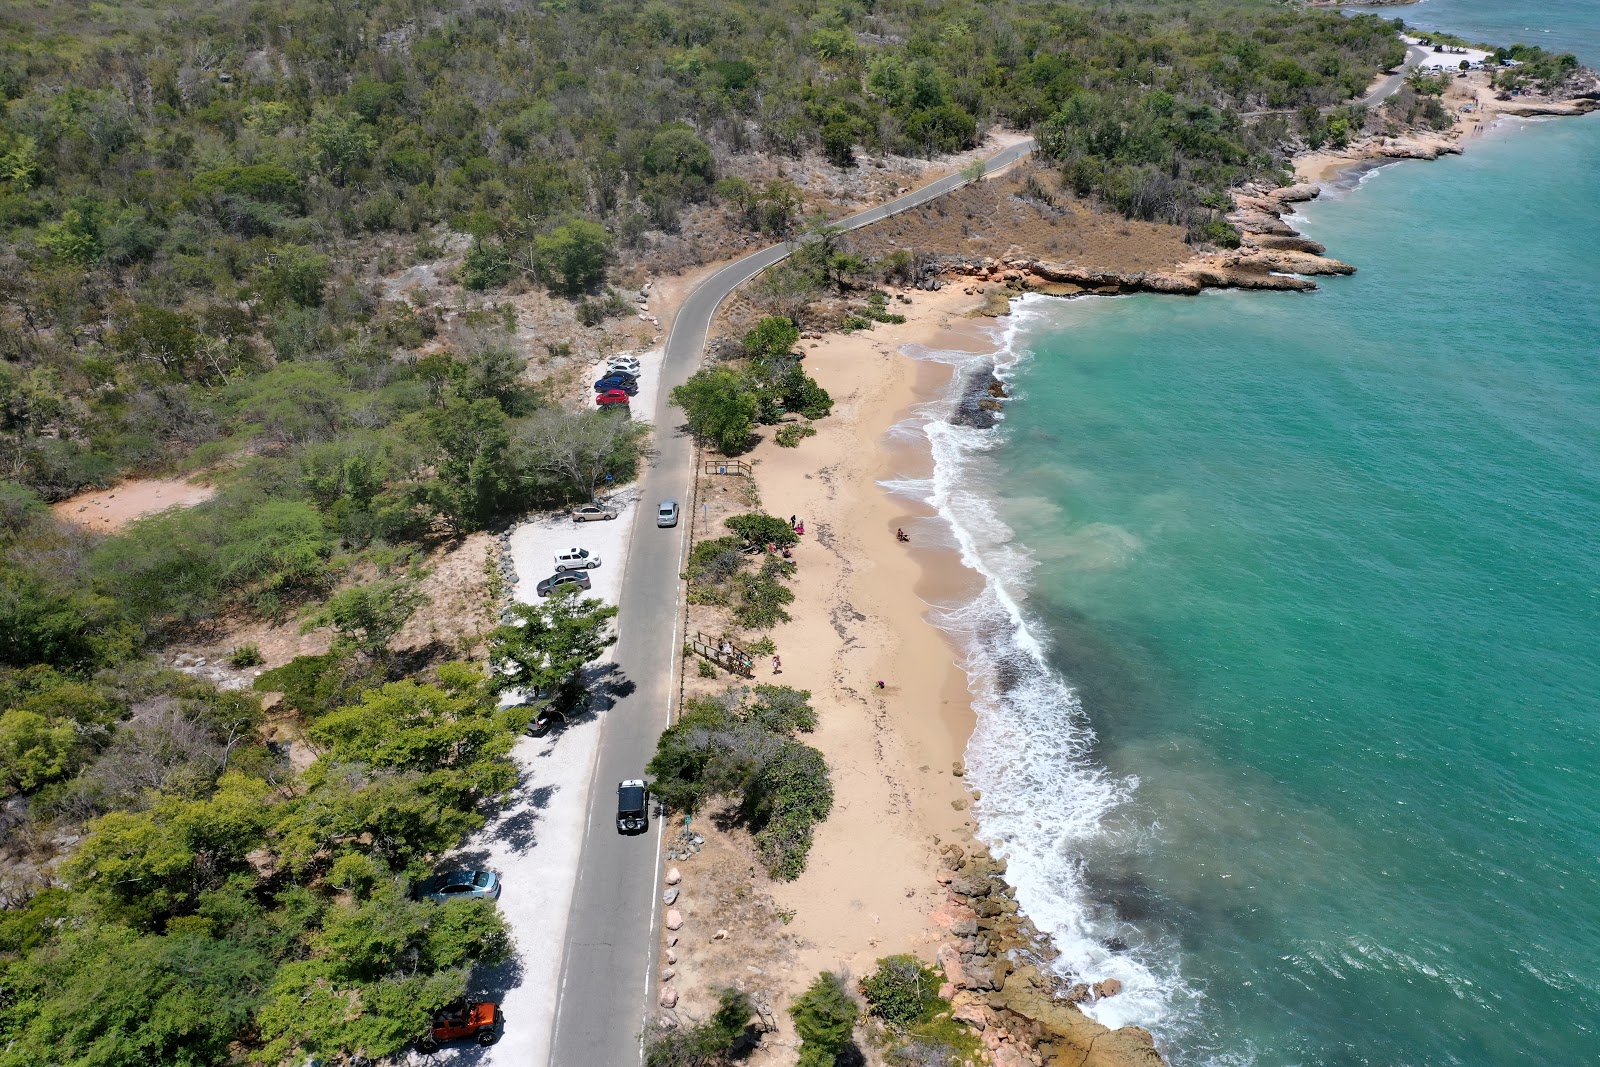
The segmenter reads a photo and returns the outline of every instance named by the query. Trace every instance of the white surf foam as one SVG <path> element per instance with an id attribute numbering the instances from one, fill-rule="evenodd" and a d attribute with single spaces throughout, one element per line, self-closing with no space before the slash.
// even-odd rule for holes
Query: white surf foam
<path id="1" fill-rule="evenodd" d="M 1120 921 L 1106 904 L 1093 898 L 1085 874 L 1094 854 L 1148 845 L 1152 828 L 1111 829 L 1107 818 L 1125 805 L 1138 782 L 1114 777 L 1093 760 L 1094 735 L 1073 687 L 1048 664 L 1046 644 L 1029 623 L 1026 598 L 1034 560 L 1003 518 L 988 488 L 996 482 L 995 457 L 1004 425 L 982 430 L 946 422 L 968 373 L 986 363 L 1006 383 L 1029 354 L 1021 339 L 1052 302 L 1033 296 L 1018 302 L 997 336 L 998 351 L 989 356 L 907 347 L 908 356 L 958 365 L 950 396 L 926 406 L 893 431 L 901 440 L 919 436 L 927 441 L 935 461 L 932 478 L 885 481 L 885 489 L 933 506 L 965 564 L 984 578 L 984 590 L 973 602 L 936 612 L 936 621 L 960 639 L 978 722 L 967 753 L 968 779 L 983 795 L 974 808 L 980 837 L 1008 863 L 1008 876 L 1028 917 L 1053 940 L 1061 955 L 1057 967 L 1077 981 L 1121 980 L 1122 992 L 1085 1008 L 1107 1026 L 1142 1025 L 1159 1034 L 1175 1035 L 1202 995 L 1182 982 L 1174 945 Z"/>

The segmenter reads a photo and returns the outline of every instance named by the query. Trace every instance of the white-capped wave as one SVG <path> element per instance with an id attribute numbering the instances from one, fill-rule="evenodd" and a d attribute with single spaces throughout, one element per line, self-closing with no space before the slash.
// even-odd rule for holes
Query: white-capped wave
<path id="1" fill-rule="evenodd" d="M 997 335 L 998 351 L 987 355 L 907 346 L 906 354 L 958 366 L 949 395 L 896 427 L 901 439 L 921 433 L 935 460 L 932 477 L 885 481 L 885 490 L 930 504 L 946 525 L 964 563 L 985 580 L 981 594 L 972 602 L 935 612 L 937 623 L 959 638 L 978 721 L 967 752 L 967 780 L 983 794 L 974 808 L 980 837 L 1008 863 L 1008 876 L 1028 917 L 1054 940 L 1062 972 L 1082 981 L 1121 980 L 1122 992 L 1085 1008 L 1106 1026 L 1143 1025 L 1160 1035 L 1176 1033 L 1202 995 L 1181 981 L 1175 947 L 1157 933 L 1132 928 L 1090 892 L 1086 869 L 1096 855 L 1149 846 L 1150 827 L 1112 830 L 1107 817 L 1125 804 L 1138 782 L 1114 777 L 1093 759 L 1094 734 L 1072 685 L 1049 664 L 1046 644 L 1029 622 L 1026 599 L 1035 560 L 1002 517 L 991 489 L 998 477 L 994 452 L 1002 444 L 1003 416 L 994 430 L 954 424 L 946 420 L 963 390 L 967 373 L 987 367 L 1004 383 L 1027 357 L 1026 330 L 1052 303 L 1042 297 L 1019 300 Z M 1114 840 L 1121 833 L 1141 840 Z"/>

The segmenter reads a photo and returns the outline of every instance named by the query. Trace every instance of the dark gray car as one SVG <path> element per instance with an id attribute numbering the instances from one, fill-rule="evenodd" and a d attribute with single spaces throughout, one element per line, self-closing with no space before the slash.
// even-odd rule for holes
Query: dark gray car
<path id="1" fill-rule="evenodd" d="M 536 586 L 537 595 L 541 597 L 548 597 L 555 590 L 566 585 L 574 585 L 581 589 L 586 590 L 591 588 L 590 578 L 586 571 L 562 571 L 539 582 Z"/>

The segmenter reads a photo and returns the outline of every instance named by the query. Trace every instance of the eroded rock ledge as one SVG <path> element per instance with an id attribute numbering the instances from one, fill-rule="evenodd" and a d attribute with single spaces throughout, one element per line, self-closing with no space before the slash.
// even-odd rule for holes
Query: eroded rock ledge
<path id="1" fill-rule="evenodd" d="M 970 851 L 952 843 L 944 847 L 938 881 L 947 888 L 946 916 L 950 937 L 938 948 L 937 961 L 947 979 L 941 994 L 952 1001 L 952 1017 L 978 1032 L 994 1067 L 1160 1067 L 1164 1063 L 1149 1032 L 1135 1025 L 1113 1030 L 1087 1016 L 1078 1005 L 1120 992 L 1121 984 L 1112 978 L 1094 983 L 1064 981 L 1046 970 L 1055 953 L 1048 941 L 1018 909 L 1012 887 L 1004 881 L 1005 861 L 992 858 L 980 844 Z"/>
<path id="2" fill-rule="evenodd" d="M 1194 296 L 1207 288 L 1306 291 L 1318 288 L 1311 276 L 1354 274 L 1354 266 L 1322 255 L 1324 246 L 1302 237 L 1281 218 L 1292 204 L 1317 197 L 1320 186 L 1296 185 L 1274 190 L 1252 185 L 1235 193 L 1236 210 L 1227 217 L 1241 233 L 1240 248 L 1202 254 L 1167 270 L 1151 272 L 1112 272 L 1018 255 L 997 258 L 946 258 L 937 267 L 945 275 L 1002 283 L 1015 290 L 1066 296 L 1086 294 L 1109 295 L 1144 292 Z"/>

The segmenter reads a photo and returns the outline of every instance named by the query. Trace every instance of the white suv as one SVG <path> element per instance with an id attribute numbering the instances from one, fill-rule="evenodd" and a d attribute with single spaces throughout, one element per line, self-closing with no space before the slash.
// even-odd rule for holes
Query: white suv
<path id="1" fill-rule="evenodd" d="M 560 571 L 595 568 L 601 565 L 601 559 L 596 555 L 592 555 L 588 550 L 574 547 L 556 554 L 554 562 L 555 570 Z"/>
<path id="2" fill-rule="evenodd" d="M 607 373 L 622 373 L 631 375 L 637 378 L 641 369 L 640 363 L 636 358 L 629 356 L 613 357 L 607 364 Z"/>

